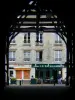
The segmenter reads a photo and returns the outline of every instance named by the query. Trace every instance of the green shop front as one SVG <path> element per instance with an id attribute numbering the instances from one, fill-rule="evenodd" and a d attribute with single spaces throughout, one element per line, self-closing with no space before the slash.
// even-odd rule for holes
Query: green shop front
<path id="1" fill-rule="evenodd" d="M 54 75 L 57 79 L 57 75 L 59 74 L 60 71 L 61 73 L 60 72 L 61 76 L 62 76 L 62 71 L 63 65 L 59 64 L 32 64 L 32 68 L 35 68 L 35 76 L 36 78 L 47 79 L 45 78 L 50 78 L 51 79 Z"/>

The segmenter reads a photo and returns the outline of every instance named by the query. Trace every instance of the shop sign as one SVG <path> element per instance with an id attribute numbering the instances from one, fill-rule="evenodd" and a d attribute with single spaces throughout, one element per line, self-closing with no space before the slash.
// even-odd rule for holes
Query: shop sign
<path id="1" fill-rule="evenodd" d="M 52 67 L 65 67 L 61 64 L 32 64 L 32 67 L 36 68 L 41 67 L 47 67 L 45 68 Z"/>

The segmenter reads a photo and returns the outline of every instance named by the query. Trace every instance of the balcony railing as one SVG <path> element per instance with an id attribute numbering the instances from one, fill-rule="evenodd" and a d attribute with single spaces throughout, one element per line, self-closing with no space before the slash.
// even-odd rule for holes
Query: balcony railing
<path id="1" fill-rule="evenodd" d="M 22 41 L 25 43 L 22 45 L 27 46 L 31 46 L 30 40 L 28 41 Z"/>
<path id="2" fill-rule="evenodd" d="M 62 58 L 55 58 L 55 61 L 62 61 Z"/>
<path id="3" fill-rule="evenodd" d="M 43 41 L 34 41 L 36 42 L 36 46 L 43 46 Z"/>
<path id="4" fill-rule="evenodd" d="M 30 39 L 26 40 L 24 40 L 24 43 L 30 43 Z"/>
<path id="5" fill-rule="evenodd" d="M 54 45 L 57 46 L 62 46 L 62 41 L 61 40 L 59 41 L 56 40 Z"/>
<path id="6" fill-rule="evenodd" d="M 36 61 L 42 61 L 42 59 L 38 58 L 36 58 Z"/>
<path id="7" fill-rule="evenodd" d="M 59 41 L 57 40 L 56 39 L 55 43 L 62 43 L 62 41 L 60 39 Z"/>
<path id="8" fill-rule="evenodd" d="M 15 61 L 17 59 L 15 58 L 9 58 L 9 61 Z"/>
<path id="9" fill-rule="evenodd" d="M 24 61 L 30 61 L 30 58 L 24 58 Z"/>
<path id="10" fill-rule="evenodd" d="M 16 42 L 15 41 L 11 41 L 10 45 L 11 44 L 16 44 Z"/>

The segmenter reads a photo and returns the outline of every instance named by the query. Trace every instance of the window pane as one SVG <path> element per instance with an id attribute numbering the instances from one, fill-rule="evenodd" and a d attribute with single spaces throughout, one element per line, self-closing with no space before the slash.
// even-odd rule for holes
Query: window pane
<path id="1" fill-rule="evenodd" d="M 39 52 L 36 52 L 36 61 L 39 61 Z"/>
<path id="2" fill-rule="evenodd" d="M 24 61 L 30 61 L 30 51 L 24 51 Z"/>
<path id="3" fill-rule="evenodd" d="M 13 71 L 10 71 L 10 77 L 13 77 Z"/>
<path id="4" fill-rule="evenodd" d="M 40 43 L 42 43 L 42 34 L 40 34 Z"/>
<path id="5" fill-rule="evenodd" d="M 9 51 L 9 61 L 15 61 L 15 51 Z"/>
<path id="6" fill-rule="evenodd" d="M 36 52 L 36 58 L 39 58 L 39 52 Z"/>
<path id="7" fill-rule="evenodd" d="M 39 40 L 39 33 L 36 33 L 36 42 L 40 41 Z"/>
<path id="8" fill-rule="evenodd" d="M 61 57 L 62 51 L 61 50 L 57 50 L 56 52 L 55 50 L 55 61 L 61 61 L 62 59 L 62 55 Z"/>
<path id="9" fill-rule="evenodd" d="M 59 35 L 55 34 L 55 40 L 58 41 L 58 36 Z"/>
<path id="10" fill-rule="evenodd" d="M 40 51 L 40 61 L 42 61 L 42 51 Z"/>
<path id="11" fill-rule="evenodd" d="M 15 43 L 15 38 L 13 38 L 11 42 L 11 43 Z"/>
<path id="12" fill-rule="evenodd" d="M 55 51 L 55 58 L 58 58 L 58 51 Z"/>
<path id="13" fill-rule="evenodd" d="M 28 32 L 28 43 L 30 43 L 30 32 Z"/>
<path id="14" fill-rule="evenodd" d="M 30 43 L 30 32 L 26 33 L 25 32 L 24 39 L 24 43 Z"/>
<path id="15" fill-rule="evenodd" d="M 62 41 L 61 37 L 57 34 L 55 34 L 55 42 L 59 43 L 63 42 Z"/>
<path id="16" fill-rule="evenodd" d="M 58 50 L 53 51 L 55 52 L 55 61 L 58 61 Z"/>
<path id="17" fill-rule="evenodd" d="M 15 58 L 15 51 L 11 52 L 13 53 L 13 58 Z"/>
<path id="18" fill-rule="evenodd" d="M 62 51 L 60 49 L 59 54 L 59 61 L 63 60 L 62 59 Z"/>
<path id="19" fill-rule="evenodd" d="M 36 61 L 42 61 L 42 51 L 37 51 L 36 54 Z"/>
<path id="20" fill-rule="evenodd" d="M 12 58 L 12 52 L 9 52 L 9 58 Z"/>
<path id="21" fill-rule="evenodd" d="M 27 35 L 26 33 L 24 36 L 24 43 L 26 43 L 26 39 Z"/>

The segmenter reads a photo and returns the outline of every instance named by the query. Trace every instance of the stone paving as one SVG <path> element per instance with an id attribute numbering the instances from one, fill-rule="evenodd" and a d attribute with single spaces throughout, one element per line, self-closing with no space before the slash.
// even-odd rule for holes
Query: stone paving
<path id="1" fill-rule="evenodd" d="M 21 85 L 11 84 L 8 86 L 54 86 L 54 84 L 23 84 Z M 55 86 L 67 86 L 64 84 L 55 84 Z"/>

